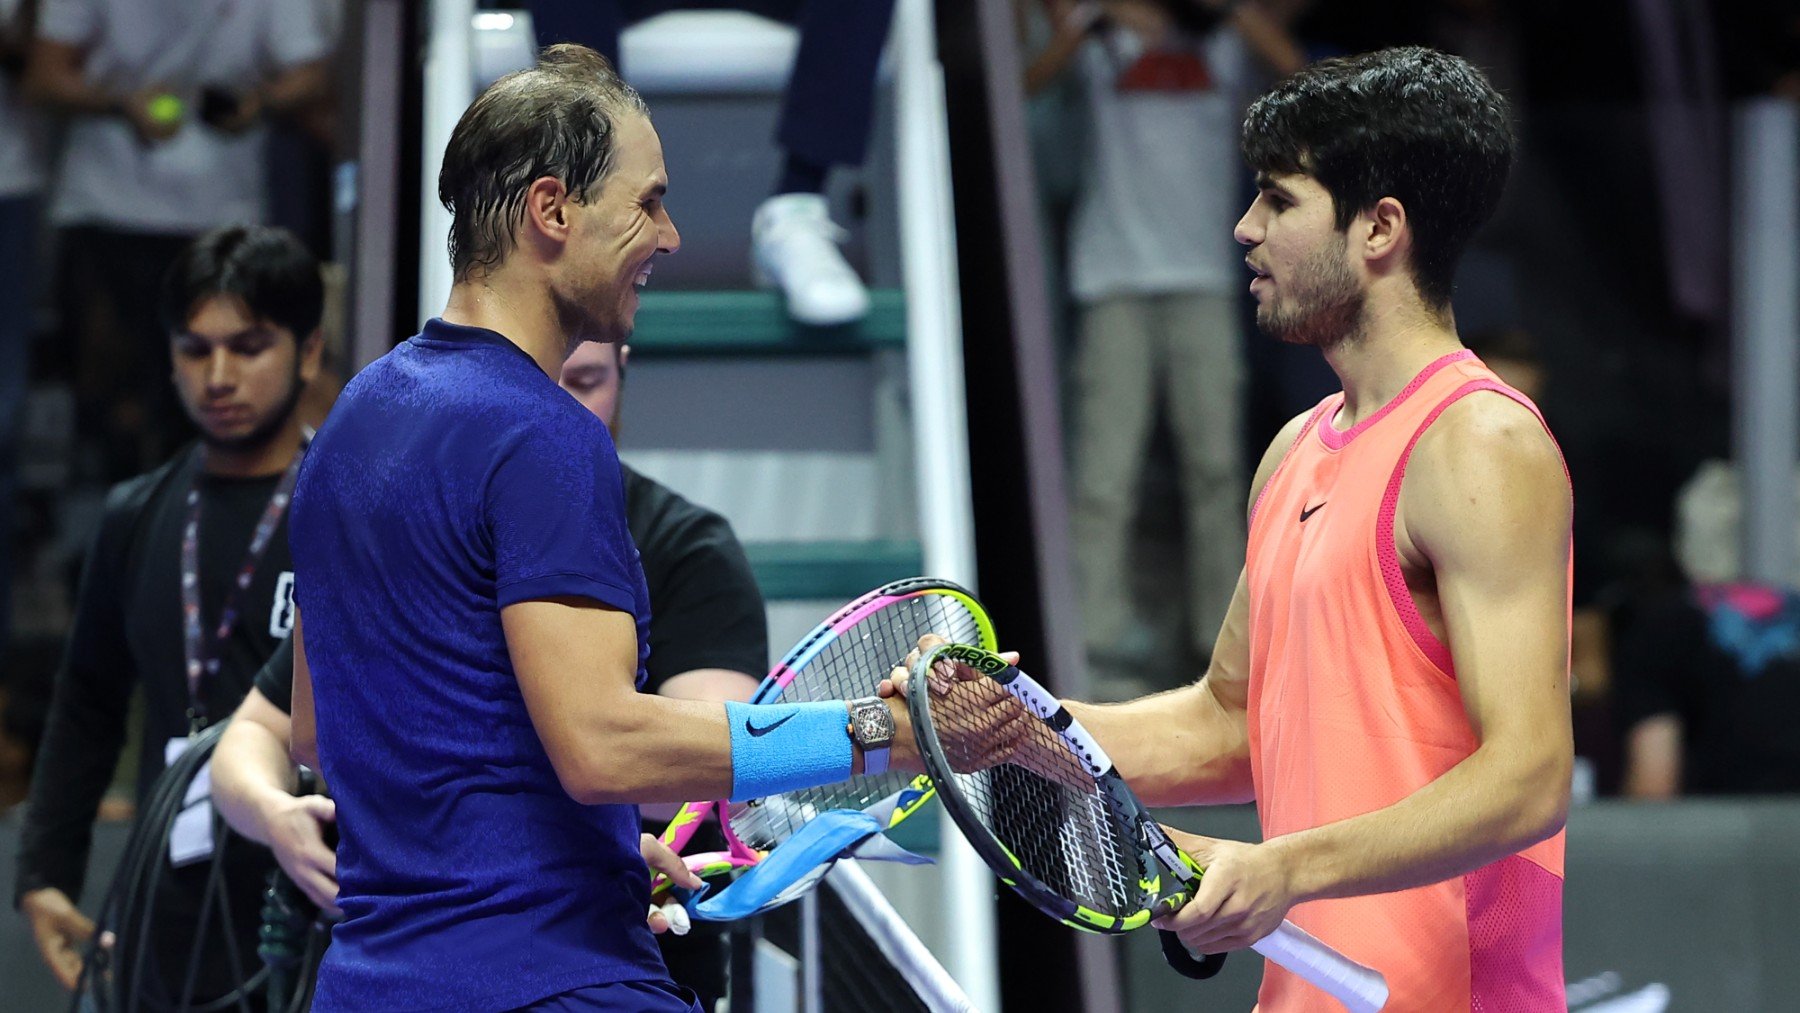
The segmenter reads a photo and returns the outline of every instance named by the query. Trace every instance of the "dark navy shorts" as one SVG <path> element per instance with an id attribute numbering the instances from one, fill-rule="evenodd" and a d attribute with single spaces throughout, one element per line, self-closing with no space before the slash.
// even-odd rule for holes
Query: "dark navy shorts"
<path id="1" fill-rule="evenodd" d="M 629 981 L 589 986 L 556 995 L 539 1001 L 523 1009 L 520 1013 L 705 1013 L 691 990 L 669 981 Z"/>

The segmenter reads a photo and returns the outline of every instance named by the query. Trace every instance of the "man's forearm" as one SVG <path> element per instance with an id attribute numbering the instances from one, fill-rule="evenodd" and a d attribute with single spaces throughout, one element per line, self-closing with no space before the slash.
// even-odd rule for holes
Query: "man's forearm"
<path id="1" fill-rule="evenodd" d="M 657 690 L 658 695 L 674 699 L 721 702 L 728 700 L 747 702 L 753 697 L 761 681 L 743 672 L 724 668 L 699 668 L 678 673 L 665 679 Z M 651 803 L 641 806 L 643 818 L 647 820 L 670 820 L 679 812 L 680 803 Z"/>
<path id="2" fill-rule="evenodd" d="M 1196 684 L 1121 704 L 1092 704 L 1066 702 L 1072 714 L 1092 733 L 1139 797 L 1152 806 L 1240 803 L 1253 799 L 1245 712 L 1223 705 L 1204 680 Z"/>
<path id="3" fill-rule="evenodd" d="M 625 803 L 664 803 L 730 797 L 746 786 L 735 783 L 734 770 L 756 768 L 753 757 L 734 757 L 733 737 L 724 705 L 716 702 L 679 700 L 632 692 L 614 706 L 598 709 L 599 719 L 581 729 L 565 728 L 550 732 L 566 741 L 545 743 L 566 791 L 584 804 Z M 782 739 L 773 736 L 755 741 L 776 751 L 821 748 L 826 744 Z M 901 762 L 913 751 L 900 735 L 895 740 L 895 763 Z M 850 774 L 860 773 L 862 757 L 852 744 Z M 847 743 L 849 714 L 845 706 L 842 725 Z"/>
<path id="4" fill-rule="evenodd" d="M 260 90 L 260 98 L 265 109 L 272 114 L 287 115 L 326 98 L 329 93 L 330 80 L 326 61 L 318 60 L 296 66 L 282 72 L 266 83 Z"/>
<path id="5" fill-rule="evenodd" d="M 1477 869 L 1550 837 L 1564 826 L 1568 805 L 1571 767 L 1567 757 L 1525 763 L 1486 745 L 1451 770 L 1399 802 L 1374 812 L 1273 839 L 1265 845 L 1280 852 L 1292 877 L 1293 895 L 1300 901 L 1396 891 L 1434 883 Z"/>
<path id="6" fill-rule="evenodd" d="M 81 57 L 73 48 L 63 44 L 40 40 L 34 44 L 24 77 L 22 91 L 28 100 L 58 112 L 73 114 L 102 115 L 123 115 L 126 96 L 89 82 L 81 68 Z"/>
<path id="7" fill-rule="evenodd" d="M 106 90 L 88 85 L 84 82 L 59 79 L 44 80 L 28 74 L 24 91 L 29 100 L 53 111 L 67 114 L 108 116 L 124 114 L 125 97 Z"/>
<path id="8" fill-rule="evenodd" d="M 285 744 L 266 728 L 251 721 L 234 721 L 221 738 L 212 761 L 213 799 L 222 816 L 239 833 L 259 843 L 269 844 L 271 837 L 267 819 L 270 804 L 292 795 L 296 785 L 295 769 L 286 752 Z"/>
<path id="9" fill-rule="evenodd" d="M 123 742 L 123 722 L 98 729 L 86 726 L 60 701 L 54 701 L 31 787 L 19 847 L 15 895 L 52 885 L 72 898 L 80 897 L 98 806 L 111 780 Z"/>

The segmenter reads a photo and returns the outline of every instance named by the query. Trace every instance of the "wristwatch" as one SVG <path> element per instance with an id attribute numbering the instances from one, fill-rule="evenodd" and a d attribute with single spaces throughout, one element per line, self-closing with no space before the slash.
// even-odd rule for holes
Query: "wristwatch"
<path id="1" fill-rule="evenodd" d="M 868 697 L 848 701 L 851 737 L 863 754 L 863 775 L 874 775 L 886 773 L 890 761 L 890 748 L 896 733 L 896 724 L 887 704 L 877 697 Z"/>

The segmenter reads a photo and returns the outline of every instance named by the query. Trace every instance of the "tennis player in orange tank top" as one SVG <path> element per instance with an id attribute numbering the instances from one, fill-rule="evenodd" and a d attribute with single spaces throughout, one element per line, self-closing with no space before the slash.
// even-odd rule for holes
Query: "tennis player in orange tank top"
<path id="1" fill-rule="evenodd" d="M 1207 870 L 1194 899 L 1177 914 L 1156 920 L 1199 954 L 1243 949 L 1274 930 L 1284 916 L 1387 977 L 1394 1013 L 1535 1013 L 1566 1009 L 1560 953 L 1564 830 L 1573 755 L 1568 690 L 1571 492 L 1559 452 L 1536 409 L 1461 347 L 1450 306 L 1451 280 L 1464 246 L 1497 206 L 1514 153 L 1507 102 L 1463 59 L 1407 47 L 1321 62 L 1287 79 L 1249 109 L 1243 144 L 1259 193 L 1235 231 L 1251 271 L 1259 328 L 1279 340 L 1320 348 L 1344 389 L 1289 423 L 1266 451 L 1253 484 L 1247 563 L 1206 673 L 1195 685 L 1120 705 L 1068 704 L 1150 805 L 1257 802 L 1265 841 L 1254 845 L 1171 832 Z M 1336 1002 L 1273 965 L 1266 966 L 1259 1013 L 1340 1010 Z"/>
<path id="2" fill-rule="evenodd" d="M 1347 429 L 1338 427 L 1346 395 L 1332 395 L 1311 412 L 1253 507 L 1246 569 L 1250 622 L 1247 721 L 1250 765 L 1266 840 L 1393 807 L 1468 760 L 1483 743 L 1470 720 L 1451 651 L 1442 638 L 1444 606 L 1420 578 L 1402 559 L 1395 523 L 1415 447 L 1465 398 L 1504 399 L 1503 403 L 1465 408 L 1501 412 L 1514 405 L 1535 416 L 1535 408 L 1463 350 L 1433 360 L 1389 402 Z M 1289 914 L 1296 923 L 1388 976 L 1396 1010 L 1542 1010 L 1562 1003 L 1561 928 L 1563 837 L 1560 833 L 1461 876 L 1401 891 L 1302 904 Z M 1330 1008 L 1305 983 L 1271 964 L 1261 995 L 1264 1010 Z"/>

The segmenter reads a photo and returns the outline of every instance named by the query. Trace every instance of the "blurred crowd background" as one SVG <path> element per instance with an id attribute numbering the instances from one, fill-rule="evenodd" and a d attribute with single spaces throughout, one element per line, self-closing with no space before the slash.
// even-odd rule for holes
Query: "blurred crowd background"
<path id="1" fill-rule="evenodd" d="M 1770 95 L 1800 103 L 1800 7 L 1788 0 L 1332 0 L 1015 0 L 1017 38 L 1060 354 L 1071 524 L 1087 661 L 1099 694 L 1120 698 L 1190 680 L 1203 664 L 1242 558 L 1244 490 L 1257 454 L 1281 424 L 1334 389 L 1333 377 L 1313 349 L 1278 347 L 1256 335 L 1232 227 L 1253 193 L 1236 148 L 1243 107 L 1273 81 L 1312 60 L 1393 44 L 1422 43 L 1469 56 L 1515 102 L 1522 151 L 1504 207 L 1467 256 L 1453 303 L 1464 340 L 1504 377 L 1539 400 L 1566 453 L 1576 492 L 1575 696 L 1580 798 L 1800 791 L 1800 734 L 1785 717 L 1800 708 L 1800 580 L 1749 582 L 1737 554 L 1741 480 L 1730 459 L 1730 121 L 1735 102 Z M 327 263 L 326 376 L 307 391 L 307 417 L 322 420 L 346 373 L 341 200 L 346 127 L 359 101 L 338 42 L 352 0 L 0 0 L 0 771 L 0 809 L 23 800 L 68 625 L 73 588 L 109 486 L 159 464 L 194 435 L 169 388 L 169 340 L 155 312 L 157 286 L 174 252 L 204 230 L 236 221 L 286 226 Z M 128 812 L 132 772 L 122 771 L 115 815 Z"/>

